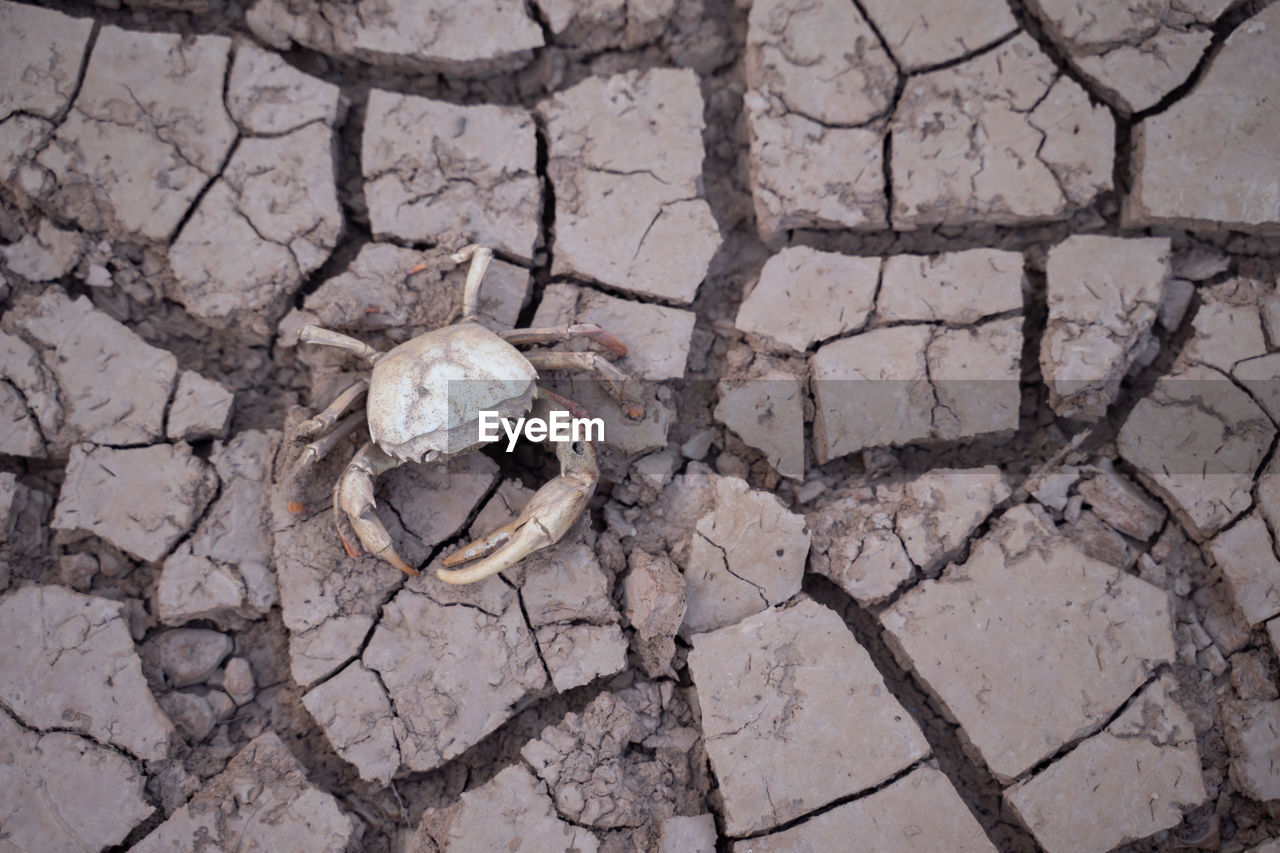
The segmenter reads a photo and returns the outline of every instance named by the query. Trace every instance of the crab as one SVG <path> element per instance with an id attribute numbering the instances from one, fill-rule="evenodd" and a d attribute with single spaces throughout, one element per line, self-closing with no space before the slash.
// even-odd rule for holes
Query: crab
<path id="1" fill-rule="evenodd" d="M 545 328 L 492 331 L 473 321 L 478 314 L 480 284 L 494 253 L 488 248 L 471 244 L 449 257 L 456 265 L 470 261 L 463 293 L 463 320 L 420 335 L 383 352 L 349 336 L 314 325 L 303 326 L 298 341 L 346 350 L 373 366 L 368 379 L 358 379 L 322 411 L 297 425 L 294 439 L 317 438 L 305 447 L 288 480 L 289 509 L 300 513 L 299 486 L 307 469 L 367 420 L 370 440 L 360 447 L 334 486 L 334 521 L 349 556 L 360 555 L 348 532 L 348 524 L 363 548 L 409 575 L 420 574 L 400 557 L 385 526 L 375 514 L 374 483 L 379 475 L 407 462 L 434 463 L 469 452 L 483 444 L 478 430 L 480 411 L 495 411 L 503 418 L 516 418 L 528 413 L 535 403 L 585 416 L 580 406 L 537 385 L 538 370 L 574 370 L 595 373 L 633 421 L 645 413 L 630 392 L 633 379 L 596 352 L 543 351 L 523 354 L 517 346 L 536 346 L 585 338 L 613 356 L 626 356 L 626 346 L 599 326 L 579 324 Z M 470 584 L 512 567 L 531 554 L 559 542 L 584 511 L 600 477 L 596 451 L 590 441 L 554 442 L 561 473 L 541 487 L 514 521 L 494 530 L 446 557 L 436 576 L 450 584 Z M 366 397 L 365 411 L 350 412 Z"/>

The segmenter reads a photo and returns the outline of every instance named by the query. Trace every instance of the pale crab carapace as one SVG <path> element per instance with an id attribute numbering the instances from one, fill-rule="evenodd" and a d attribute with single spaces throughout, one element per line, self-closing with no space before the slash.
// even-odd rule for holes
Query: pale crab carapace
<path id="1" fill-rule="evenodd" d="M 301 512 L 300 485 L 306 470 L 367 421 L 370 440 L 359 448 L 333 488 L 334 521 L 349 555 L 359 554 L 348 533 L 348 525 L 365 549 L 412 576 L 419 572 L 400 557 L 385 526 L 375 512 L 374 481 L 379 475 L 407 462 L 434 463 L 480 447 L 479 412 L 490 411 L 510 420 L 525 415 L 537 399 L 580 416 L 585 414 L 575 403 L 537 386 L 538 370 L 586 371 L 600 378 L 631 420 L 645 415 L 631 378 L 601 355 L 626 356 L 626 346 L 599 326 L 585 324 L 493 331 L 477 323 L 480 284 L 494 253 L 483 246 L 469 245 L 452 256 L 454 263 L 470 261 L 463 293 L 463 316 L 460 322 L 416 336 L 384 353 L 348 335 L 312 325 L 302 327 L 299 342 L 333 347 L 350 352 L 373 367 L 368 378 L 358 380 L 340 394 L 324 410 L 299 424 L 291 435 L 296 440 L 315 439 L 305 447 L 290 474 L 287 487 L 290 510 Z M 530 554 L 559 542 L 585 510 L 599 477 L 596 450 L 589 440 L 554 442 L 560 473 L 537 491 L 514 521 L 482 536 L 445 558 L 437 576 L 456 585 L 478 581 L 511 567 Z M 522 353 L 517 347 L 545 345 L 585 338 L 603 351 Z M 348 413 L 365 400 L 364 410 Z"/>

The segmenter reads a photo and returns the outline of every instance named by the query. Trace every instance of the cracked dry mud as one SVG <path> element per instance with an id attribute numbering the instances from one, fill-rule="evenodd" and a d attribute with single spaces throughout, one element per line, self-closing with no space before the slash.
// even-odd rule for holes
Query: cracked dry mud
<path id="1" fill-rule="evenodd" d="M 0 850 L 660 851 L 667 853 L 792 850 L 1280 852 L 1280 171 L 1280 4 L 1263 0 L 738 0 L 379 0 L 103 0 L 0 3 Z M 291 511 L 283 484 L 302 448 L 287 437 L 362 374 L 347 354 L 298 342 L 306 323 L 344 331 L 382 350 L 460 319 L 465 273 L 447 255 L 476 240 L 498 251 L 480 288 L 478 321 L 495 330 L 596 322 L 629 347 L 617 366 L 639 379 L 645 418 L 629 421 L 600 383 L 547 371 L 546 384 L 605 420 L 601 481 L 587 511 L 561 542 L 474 586 L 445 586 L 434 575 L 452 549 L 514 519 L 556 467 L 542 448 L 488 449 L 432 467 L 402 466 L 377 480 L 377 514 L 420 577 L 345 551 L 332 521 L 332 485 L 367 433 L 356 423 L 298 485 L 303 511 Z"/>

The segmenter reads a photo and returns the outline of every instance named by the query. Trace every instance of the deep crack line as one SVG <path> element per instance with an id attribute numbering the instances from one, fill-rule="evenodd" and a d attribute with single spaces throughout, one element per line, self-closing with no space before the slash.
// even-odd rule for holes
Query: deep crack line
<path id="1" fill-rule="evenodd" d="M 884 681 L 886 688 L 919 726 L 938 766 L 995 847 L 1003 853 L 1032 853 L 1041 849 L 1026 828 L 1008 823 L 1002 817 L 1002 788 L 985 765 L 969 756 L 959 726 L 948 721 L 933 699 L 917 681 L 917 676 L 900 666 L 884 640 L 877 620 L 832 582 L 823 576 L 808 573 L 804 576 L 803 591 L 814 599 L 840 614 L 857 642 L 869 655 Z"/>

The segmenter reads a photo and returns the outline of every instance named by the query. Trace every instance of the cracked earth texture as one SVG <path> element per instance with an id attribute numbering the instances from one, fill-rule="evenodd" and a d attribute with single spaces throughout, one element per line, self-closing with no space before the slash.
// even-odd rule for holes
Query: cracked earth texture
<path id="1" fill-rule="evenodd" d="M 518 849 L 680 853 L 810 851 L 1280 851 L 1280 212 L 1280 2 L 1232 0 L 644 0 L 98 0 L 0 1 L 0 851 L 250 849 L 437 853 Z M 489 449 L 436 467 L 402 466 L 377 481 L 377 512 L 419 578 L 344 551 L 330 516 L 331 486 L 366 434 L 357 424 L 299 485 L 304 511 L 290 511 L 282 484 L 301 450 L 288 436 L 360 373 L 349 355 L 297 342 L 302 326 L 317 322 L 385 349 L 460 318 L 464 274 L 446 255 L 475 240 L 498 252 L 479 293 L 479 321 L 494 329 L 598 322 L 629 347 L 618 365 L 640 380 L 646 417 L 629 422 L 597 382 L 551 375 L 548 384 L 605 420 L 601 481 L 588 510 L 560 543 L 475 586 L 447 587 L 433 573 L 453 549 L 515 518 L 555 467 L 541 448 Z"/>

